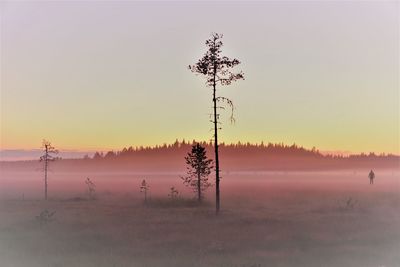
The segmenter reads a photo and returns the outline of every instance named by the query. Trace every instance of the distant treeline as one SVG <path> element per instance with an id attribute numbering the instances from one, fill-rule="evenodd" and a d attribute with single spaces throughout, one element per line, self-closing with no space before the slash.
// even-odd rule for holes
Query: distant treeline
<path id="1" fill-rule="evenodd" d="M 377 155 L 373 153 L 344 156 L 340 155 L 324 155 L 317 148 L 307 149 L 295 144 L 291 145 L 264 143 L 259 144 L 243 143 L 234 144 L 220 144 L 221 166 L 223 171 L 259 171 L 280 170 L 284 171 L 307 170 L 374 169 L 380 168 L 389 169 L 400 169 L 400 157 L 395 155 L 387 154 L 383 154 Z M 82 159 L 65 159 L 56 161 L 52 163 L 54 169 L 69 170 L 97 170 L 144 171 L 185 171 L 185 162 L 184 158 L 191 149 L 192 145 L 198 143 L 195 141 L 189 142 L 183 141 L 179 143 L 178 139 L 175 143 L 158 146 L 148 147 L 131 147 L 125 148 L 120 151 L 96 152 L 92 157 L 86 156 Z M 206 147 L 208 157 L 212 159 L 214 155 L 212 143 L 203 142 L 199 142 L 202 146 Z M 7 165 L 4 161 L 1 166 Z"/>
<path id="2" fill-rule="evenodd" d="M 295 144 L 291 145 L 286 145 L 282 143 L 272 143 L 264 144 L 262 141 L 260 144 L 244 143 L 239 142 L 235 144 L 230 144 L 220 143 L 220 150 L 228 154 L 245 154 L 282 155 L 292 157 L 297 157 L 330 158 L 335 158 L 339 159 L 348 158 L 356 159 L 373 158 L 392 158 L 397 159 L 400 157 L 392 154 L 380 154 L 378 155 L 372 152 L 368 154 L 363 153 L 346 156 L 340 155 L 331 155 L 333 154 L 324 155 L 317 149 L 314 147 L 311 149 L 307 149 L 301 146 Z M 212 143 L 191 141 L 193 142 L 186 142 L 184 139 L 181 143 L 177 140 L 172 144 L 168 144 L 152 146 L 144 146 L 124 148 L 120 151 L 96 152 L 91 159 L 115 159 L 140 156 L 150 156 L 162 154 L 178 154 L 182 152 L 186 152 L 190 150 L 192 146 L 198 143 L 205 147 L 212 158 L 213 145 Z M 91 157 L 85 156 L 86 160 Z"/>
<path id="3" fill-rule="evenodd" d="M 291 145 L 267 143 L 254 144 L 237 142 L 236 144 L 230 144 L 220 143 L 221 167 L 225 170 L 295 170 L 361 168 L 399 168 L 400 160 L 399 156 L 388 154 L 383 154 L 377 155 L 373 153 L 352 155 L 347 156 L 339 155 L 324 155 L 317 148 L 307 149 L 295 144 Z M 96 152 L 91 159 L 96 161 L 141 163 L 142 166 L 151 164 L 157 169 L 159 167 L 163 169 L 179 169 L 184 166 L 183 157 L 191 150 L 191 146 L 197 143 L 196 141 L 189 142 L 176 140 L 174 144 L 165 144 L 160 146 L 134 147 L 125 148 L 120 151 L 109 151 L 105 153 Z M 206 147 L 209 158 L 213 158 L 213 143 L 199 142 L 202 146 Z"/>
<path id="4" fill-rule="evenodd" d="M 205 147 L 209 153 L 212 158 L 213 147 L 213 143 L 201 142 L 196 142 L 194 139 L 191 143 L 184 140 L 180 143 L 177 139 L 174 144 L 168 144 L 152 146 L 145 146 L 124 148 L 120 151 L 96 152 L 91 159 L 117 159 L 141 156 L 153 156 L 163 154 L 168 154 L 173 155 L 189 152 L 192 146 L 198 143 Z M 300 147 L 295 144 L 289 146 L 282 143 L 274 144 L 270 143 L 266 144 L 263 143 L 259 144 L 243 143 L 239 142 L 236 144 L 228 144 L 222 143 L 219 145 L 221 150 L 226 153 L 239 154 L 258 153 L 265 154 L 288 155 L 286 156 L 324 157 L 318 150 L 314 148 L 310 150 Z M 337 156 L 329 156 L 333 158 Z M 84 157 L 89 159 L 89 156 Z"/>

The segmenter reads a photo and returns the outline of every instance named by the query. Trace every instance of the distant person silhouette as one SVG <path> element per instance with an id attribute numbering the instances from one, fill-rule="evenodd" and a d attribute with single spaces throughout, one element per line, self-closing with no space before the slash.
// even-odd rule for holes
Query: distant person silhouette
<path id="1" fill-rule="evenodd" d="M 368 176 L 370 180 L 370 184 L 373 184 L 373 179 L 374 181 L 375 176 L 374 172 L 371 170 Z"/>

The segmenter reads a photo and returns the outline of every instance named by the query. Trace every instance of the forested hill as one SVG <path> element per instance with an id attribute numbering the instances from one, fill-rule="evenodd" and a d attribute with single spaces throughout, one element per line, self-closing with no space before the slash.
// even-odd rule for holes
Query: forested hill
<path id="1" fill-rule="evenodd" d="M 316 149 L 306 149 L 297 145 L 271 144 L 244 144 L 240 143 L 227 145 L 222 143 L 220 147 L 220 163 L 223 171 L 257 171 L 280 170 L 286 171 L 295 170 L 330 170 L 353 169 L 400 169 L 400 157 L 395 155 L 377 155 L 373 153 L 346 156 L 324 155 Z M 53 168 L 63 170 L 100 170 L 141 171 L 184 171 L 186 167 L 184 158 L 195 142 L 176 142 L 174 144 L 150 147 L 134 147 L 125 148 L 120 151 L 111 151 L 104 153 L 96 152 L 92 158 L 87 156 L 82 159 L 64 159 L 53 162 Z M 36 165 L 41 166 L 37 161 L 27 161 L 23 162 L 2 162 L 1 167 L 5 169 L 18 167 L 24 169 L 30 168 Z M 200 142 L 206 148 L 209 159 L 214 157 L 214 148 L 211 143 Z"/>

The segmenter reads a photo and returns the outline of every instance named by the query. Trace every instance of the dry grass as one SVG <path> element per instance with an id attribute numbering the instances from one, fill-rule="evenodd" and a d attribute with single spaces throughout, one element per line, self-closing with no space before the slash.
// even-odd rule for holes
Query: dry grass
<path id="1" fill-rule="evenodd" d="M 199 206 L 195 200 L 182 198 L 174 200 L 154 196 L 145 206 L 140 194 L 100 193 L 97 200 L 88 201 L 77 198 L 54 199 L 47 202 L 39 200 L 2 200 L 0 206 L 0 267 L 15 267 L 110 266 L 122 267 L 127 266 L 153 267 L 160 266 L 211 266 L 222 267 L 299 266 L 310 267 L 333 266 L 376 267 L 380 266 L 393 267 L 400 266 L 400 201 L 399 188 L 381 188 L 345 191 L 340 188 L 325 190 L 308 185 L 302 189 L 294 189 L 278 183 L 274 188 L 263 189 L 258 185 L 248 185 L 243 192 L 236 191 L 223 195 L 223 210 L 219 216 L 215 216 L 213 203 L 209 201 Z M 41 227 L 35 217 L 45 209 L 55 211 L 54 220 Z"/>

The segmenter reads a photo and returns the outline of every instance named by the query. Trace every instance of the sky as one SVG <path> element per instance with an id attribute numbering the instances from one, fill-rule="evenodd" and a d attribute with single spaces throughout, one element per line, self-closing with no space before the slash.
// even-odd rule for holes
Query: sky
<path id="1" fill-rule="evenodd" d="M 235 104 L 236 124 L 230 125 L 228 111 L 222 114 L 223 129 L 220 133 L 220 142 L 280 142 L 328 151 L 367 152 L 400 154 L 399 127 L 399 2 L 391 2 L 227 2 L 91 2 L 0 2 L 1 27 L 1 110 L 0 150 L 20 151 L 40 148 L 43 137 L 59 149 L 72 151 L 119 150 L 123 147 L 171 143 L 178 139 L 210 141 L 212 125 L 209 121 L 212 103 L 212 90 L 205 86 L 204 79 L 190 72 L 187 66 L 196 62 L 205 52 L 205 41 L 212 32 L 224 33 L 223 53 L 242 62 L 236 69 L 244 71 L 245 79 L 229 86 L 217 88 L 218 94 L 230 98 Z"/>

